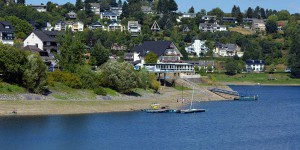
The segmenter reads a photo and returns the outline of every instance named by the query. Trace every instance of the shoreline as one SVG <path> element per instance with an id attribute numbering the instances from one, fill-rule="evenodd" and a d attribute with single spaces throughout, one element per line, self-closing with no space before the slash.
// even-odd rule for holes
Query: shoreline
<path id="1" fill-rule="evenodd" d="M 116 97 L 112 100 L 99 100 L 95 99 L 91 100 L 24 100 L 26 99 L 18 100 L 0 100 L 0 117 L 15 116 L 36 116 L 59 115 L 71 115 L 92 114 L 122 112 L 126 112 L 139 111 L 150 108 L 150 104 L 156 103 L 160 104 L 161 107 L 165 106 L 171 109 L 179 109 L 190 104 L 191 95 L 192 91 L 190 90 L 184 91 L 184 94 L 182 95 L 182 92 L 172 88 L 165 88 L 161 91 L 161 95 L 144 96 L 136 97 L 132 97 L 127 100 L 121 99 L 117 101 L 118 97 Z M 215 101 L 233 101 L 231 100 L 223 98 L 211 93 L 207 89 L 212 86 L 200 87 L 196 90 L 200 90 L 194 95 L 194 102 Z M 300 85 L 296 84 L 290 85 L 266 84 L 244 83 L 222 83 L 223 88 L 230 89 L 228 86 L 242 85 L 251 86 L 300 86 Z M 176 100 L 182 96 L 187 100 L 183 104 L 179 99 L 179 102 Z M 13 110 L 16 110 L 17 114 L 12 114 Z"/>
<path id="2" fill-rule="evenodd" d="M 156 103 L 160 104 L 160 107 L 166 107 L 170 109 L 179 109 L 184 106 L 189 105 L 192 97 L 192 90 L 187 90 L 183 92 L 169 87 L 165 87 L 161 90 L 161 94 L 145 94 L 145 96 L 124 96 L 112 97 L 112 100 L 101 100 L 97 99 L 83 100 L 56 100 L 50 99 L 42 100 L 44 99 L 37 100 L 33 99 L 29 100 L 23 98 L 27 96 L 23 96 L 17 95 L 23 99 L 7 100 L 0 100 L 0 116 L 20 116 L 43 115 L 58 115 L 81 114 L 108 113 L 111 112 L 120 112 L 137 111 L 150 108 L 150 104 Z M 199 87 L 194 94 L 194 102 L 227 100 L 215 94 L 214 94 L 207 90 L 207 87 Z M 179 99 L 182 97 L 186 98 L 184 102 Z M 18 114 L 11 114 L 15 110 Z M 230 87 L 224 86 L 225 87 L 229 88 Z M 125 99 L 121 99 L 125 97 Z"/>

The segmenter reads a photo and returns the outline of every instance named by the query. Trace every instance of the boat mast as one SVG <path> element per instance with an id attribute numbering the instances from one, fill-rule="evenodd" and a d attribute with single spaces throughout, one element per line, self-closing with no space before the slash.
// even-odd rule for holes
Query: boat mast
<path id="1" fill-rule="evenodd" d="M 191 102 L 190 109 L 192 109 L 192 103 L 194 95 L 194 87 L 193 85 L 193 90 Z"/>

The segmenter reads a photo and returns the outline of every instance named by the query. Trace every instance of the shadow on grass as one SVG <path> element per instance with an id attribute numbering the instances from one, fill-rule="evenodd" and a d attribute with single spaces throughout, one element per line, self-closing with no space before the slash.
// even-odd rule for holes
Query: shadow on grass
<path id="1" fill-rule="evenodd" d="M 141 97 L 142 95 L 136 92 L 132 91 L 133 92 L 125 93 L 125 95 L 130 96 Z"/>

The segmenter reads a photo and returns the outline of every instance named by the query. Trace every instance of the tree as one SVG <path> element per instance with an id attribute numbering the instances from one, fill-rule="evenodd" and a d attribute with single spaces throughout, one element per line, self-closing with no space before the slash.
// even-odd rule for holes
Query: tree
<path id="1" fill-rule="evenodd" d="M 277 19 L 273 18 L 275 17 L 270 16 L 267 21 L 266 24 L 266 32 L 269 33 L 276 33 L 277 31 L 278 26 L 277 21 Z"/>
<path id="2" fill-rule="evenodd" d="M 47 12 L 53 12 L 56 7 L 57 6 L 53 3 L 49 1 L 48 1 L 46 5 L 46 8 Z"/>
<path id="3" fill-rule="evenodd" d="M 250 6 L 247 10 L 246 15 L 247 18 L 253 18 L 253 10 Z"/>
<path id="4" fill-rule="evenodd" d="M 75 6 L 76 10 L 77 11 L 81 10 L 82 8 L 83 10 L 84 4 L 82 1 L 83 0 L 76 0 Z"/>
<path id="5" fill-rule="evenodd" d="M 260 19 L 261 17 L 260 12 L 260 8 L 261 7 L 257 6 L 254 11 L 253 16 L 255 18 L 256 18 Z"/>
<path id="6" fill-rule="evenodd" d="M 278 18 L 278 20 L 288 20 L 290 18 L 290 14 L 289 11 L 285 10 L 280 10 L 282 11 L 277 12 L 277 14 L 276 14 Z"/>
<path id="7" fill-rule="evenodd" d="M 25 68 L 24 75 L 23 79 L 25 87 L 31 92 L 36 93 L 42 93 L 45 89 L 46 84 L 47 86 L 47 67 L 43 61 L 38 54 L 31 54 L 27 56 L 27 63 L 25 64 Z"/>
<path id="8" fill-rule="evenodd" d="M 168 7 L 168 9 L 171 13 L 173 11 L 174 12 L 178 10 L 178 6 L 176 2 L 174 1 L 176 0 L 169 0 Z"/>
<path id="9" fill-rule="evenodd" d="M 157 63 L 158 56 L 154 53 L 152 52 L 148 52 L 150 53 L 147 53 L 144 59 L 145 59 L 145 63 Z"/>
<path id="10" fill-rule="evenodd" d="M 118 0 L 118 7 L 122 7 L 122 0 Z"/>
<path id="11" fill-rule="evenodd" d="M 261 7 L 260 11 L 261 17 L 262 19 L 266 19 L 266 13 L 263 7 L 262 9 Z"/>
<path id="12" fill-rule="evenodd" d="M 293 33 L 290 35 L 291 39 L 291 45 L 289 51 L 289 58 L 288 62 L 290 67 L 291 67 L 291 77 L 294 78 L 300 78 L 300 45 L 300 32 L 299 25 L 293 25 L 293 27 L 290 27 L 294 29 Z"/>
<path id="13" fill-rule="evenodd" d="M 103 86 L 109 87 L 116 90 L 117 91 L 123 93 L 128 93 L 132 91 L 132 89 L 138 87 L 139 84 L 137 83 L 140 83 L 140 79 L 134 70 L 131 64 L 130 64 L 126 62 L 120 63 L 116 61 L 109 61 L 107 62 L 101 66 L 101 77 Z"/>
<path id="14" fill-rule="evenodd" d="M 211 15 L 216 15 L 217 16 L 217 20 L 221 20 L 224 15 L 224 12 L 219 8 L 215 8 L 213 9 L 206 14 Z"/>
<path id="15" fill-rule="evenodd" d="M 227 62 L 225 67 L 226 71 L 226 74 L 230 75 L 234 75 L 238 73 L 239 71 L 240 73 L 240 69 L 238 65 L 237 66 L 238 62 L 236 61 L 232 61 L 234 60 Z"/>
<path id="16" fill-rule="evenodd" d="M 107 61 L 109 58 L 109 50 L 102 46 L 102 44 L 98 41 L 94 47 L 92 49 L 92 57 L 95 58 L 96 62 L 95 65 L 100 66 L 106 62 L 107 62 Z"/>
<path id="17" fill-rule="evenodd" d="M 74 4 L 70 3 L 71 2 L 66 2 L 68 3 L 65 3 L 62 7 L 68 11 L 68 12 L 76 10 L 75 9 L 75 8 Z M 47 2 L 47 4 L 48 4 L 48 3 Z"/>
<path id="18" fill-rule="evenodd" d="M 25 0 L 17 0 L 17 4 L 21 4 L 24 5 L 25 4 Z"/>
<path id="19" fill-rule="evenodd" d="M 74 33 L 69 29 L 67 29 L 65 33 L 58 36 L 58 40 L 60 44 L 60 54 L 58 58 L 59 58 L 59 65 L 64 69 L 71 72 L 75 72 L 77 66 L 83 65 L 85 62 L 85 56 L 84 58 L 85 50 L 85 44 L 83 43 L 84 39 L 80 32 Z"/>
<path id="20" fill-rule="evenodd" d="M 188 11 L 188 13 L 194 13 L 195 11 L 194 12 L 194 7 L 192 6 Z"/>
<path id="21" fill-rule="evenodd" d="M 128 5 L 126 1 L 124 1 L 122 8 L 122 12 L 121 16 L 122 20 L 124 18 L 128 18 L 129 16 L 129 12 Z"/>
<path id="22" fill-rule="evenodd" d="M 2 75 L 2 79 L 6 82 L 11 83 L 15 83 L 21 85 L 23 85 L 23 74 L 25 69 L 24 65 L 25 65 L 27 61 L 25 51 L 22 51 L 13 47 L 9 45 L 3 45 L 1 42 L 0 44 L 0 72 Z"/>

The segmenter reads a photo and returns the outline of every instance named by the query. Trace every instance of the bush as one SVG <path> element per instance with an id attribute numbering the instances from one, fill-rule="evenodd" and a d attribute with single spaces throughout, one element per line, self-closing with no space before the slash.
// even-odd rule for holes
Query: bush
<path id="1" fill-rule="evenodd" d="M 107 94 L 106 90 L 102 87 L 94 89 L 94 93 L 98 95 L 101 95 L 106 96 Z"/>
<path id="2" fill-rule="evenodd" d="M 55 85 L 52 83 L 56 82 L 60 82 L 72 88 L 76 88 L 78 89 L 82 87 L 82 83 L 79 77 L 71 73 L 58 71 L 53 71 L 55 72 L 49 73 L 48 81 L 49 85 Z"/>

